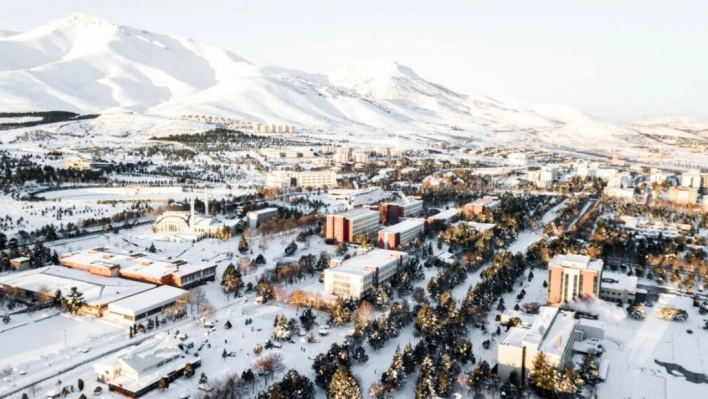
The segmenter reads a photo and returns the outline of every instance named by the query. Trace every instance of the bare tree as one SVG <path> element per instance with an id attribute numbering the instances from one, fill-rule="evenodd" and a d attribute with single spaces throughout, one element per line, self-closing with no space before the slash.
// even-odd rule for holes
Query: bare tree
<path id="1" fill-rule="evenodd" d="M 360 304 L 356 312 L 357 319 L 356 322 L 361 325 L 365 325 L 368 324 L 372 317 L 374 311 L 374 307 L 369 301 L 363 300 Z"/>
<path id="2" fill-rule="evenodd" d="M 279 353 L 269 352 L 258 358 L 254 364 L 254 368 L 261 373 L 265 374 L 266 378 L 266 383 L 269 376 L 272 378 L 275 373 L 283 370 L 284 366 L 282 362 L 282 358 Z"/>

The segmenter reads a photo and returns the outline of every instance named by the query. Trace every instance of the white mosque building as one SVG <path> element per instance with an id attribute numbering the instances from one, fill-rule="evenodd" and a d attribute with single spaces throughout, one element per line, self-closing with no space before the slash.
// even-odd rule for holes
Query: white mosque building
<path id="1" fill-rule="evenodd" d="M 195 213 L 195 203 L 194 192 L 192 191 L 190 206 L 190 211 L 185 211 L 182 206 L 173 204 L 169 206 L 155 222 L 152 227 L 153 233 L 157 235 L 161 235 L 170 241 L 198 241 L 204 238 L 221 238 L 226 235 L 231 236 L 234 232 L 238 219 L 223 221 L 215 217 L 209 216 L 209 200 L 207 188 L 205 188 L 204 193 L 205 213 L 202 215 Z"/>

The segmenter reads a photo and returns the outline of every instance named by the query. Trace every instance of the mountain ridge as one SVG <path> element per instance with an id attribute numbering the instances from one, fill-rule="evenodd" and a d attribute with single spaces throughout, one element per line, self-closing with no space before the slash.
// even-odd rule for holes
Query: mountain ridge
<path id="1" fill-rule="evenodd" d="M 6 111 L 62 110 L 89 113 L 121 110 L 156 115 L 212 114 L 259 122 L 295 124 L 304 128 L 344 131 L 402 131 L 446 138 L 462 138 L 486 141 L 507 140 L 522 142 L 542 141 L 552 145 L 558 138 L 606 146 L 627 142 L 646 134 L 642 129 L 659 129 L 685 134 L 686 118 L 665 118 L 661 123 L 617 124 L 595 119 L 571 107 L 528 103 L 520 100 L 495 98 L 478 94 L 464 94 L 424 79 L 408 67 L 392 61 L 357 61 L 327 73 L 312 73 L 274 66 L 258 66 L 230 51 L 182 37 L 160 34 L 113 23 L 107 20 L 77 13 L 58 19 L 26 32 L 0 37 L 0 54 L 13 54 L 13 57 L 0 57 L 0 91 Z M 689 124 L 693 132 L 701 132 L 706 123 L 694 121 Z"/>

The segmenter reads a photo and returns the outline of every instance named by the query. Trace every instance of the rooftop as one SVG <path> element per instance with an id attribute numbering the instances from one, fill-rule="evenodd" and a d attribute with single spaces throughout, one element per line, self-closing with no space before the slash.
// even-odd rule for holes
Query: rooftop
<path id="1" fill-rule="evenodd" d="M 624 274 L 607 271 L 602 272 L 601 287 L 603 289 L 611 289 L 621 291 L 636 292 L 638 280 L 637 276 L 628 276 Z"/>
<path id="2" fill-rule="evenodd" d="M 424 225 L 424 219 L 412 218 L 411 219 L 407 219 L 401 222 L 391 226 L 389 226 L 381 231 L 392 233 L 401 233 L 406 232 L 411 229 L 420 227 Z"/>
<path id="3" fill-rule="evenodd" d="M 183 296 L 188 294 L 188 291 L 182 289 L 169 286 L 161 286 L 115 302 L 110 304 L 108 308 L 123 311 L 123 313 L 132 313 L 137 315 L 155 307 L 171 303 Z"/>
<path id="4" fill-rule="evenodd" d="M 154 285 L 117 278 L 98 276 L 81 271 L 58 266 L 48 266 L 19 273 L 13 273 L 0 278 L 0 284 L 19 288 L 28 291 L 36 292 L 45 288 L 53 295 L 59 289 L 65 296 L 74 287 L 82 293 L 87 304 L 97 306 L 104 305 L 148 290 L 155 287 Z"/>
<path id="5" fill-rule="evenodd" d="M 373 249 L 365 254 L 352 257 L 345 261 L 334 269 L 344 269 L 365 271 L 369 268 L 374 267 L 379 267 L 387 263 L 393 259 L 403 257 L 407 254 L 405 252 L 381 249 Z"/>
<path id="6" fill-rule="evenodd" d="M 603 262 L 600 260 L 593 260 L 588 256 L 584 255 L 571 254 L 567 255 L 557 255 L 553 257 L 549 264 L 551 266 L 578 269 L 584 269 L 598 271 L 602 271 Z"/>
<path id="7" fill-rule="evenodd" d="M 376 215 L 378 218 L 378 212 L 370 210 L 366 208 L 357 208 L 340 215 L 341 216 L 351 220 L 354 220 L 373 216 L 371 215 Z"/>
<path id="8" fill-rule="evenodd" d="M 265 208 L 263 209 L 250 211 L 249 214 L 257 215 L 266 214 L 273 212 L 277 212 L 277 208 Z"/>
<path id="9" fill-rule="evenodd" d="M 460 213 L 460 209 L 453 208 L 451 209 L 445 210 L 435 215 L 434 215 L 430 217 L 436 220 L 442 220 L 450 218 L 456 216 Z"/>
<path id="10" fill-rule="evenodd" d="M 550 326 L 548 331 L 543 339 L 539 348 L 543 353 L 559 356 L 561 357 L 575 329 L 577 322 L 574 317 L 574 312 L 559 312 Z"/>

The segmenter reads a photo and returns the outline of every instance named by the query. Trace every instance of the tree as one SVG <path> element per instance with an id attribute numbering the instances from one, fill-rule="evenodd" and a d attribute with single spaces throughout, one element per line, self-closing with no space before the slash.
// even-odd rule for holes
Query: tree
<path id="1" fill-rule="evenodd" d="M 238 295 L 238 292 L 242 285 L 243 285 L 240 272 L 231 262 L 223 272 L 222 276 L 222 280 L 221 284 L 225 293 L 234 292 L 235 296 Z"/>
<path id="2" fill-rule="evenodd" d="M 341 297 L 338 297 L 335 302 L 331 309 L 331 322 L 333 326 L 340 326 L 345 324 L 351 321 L 351 312 L 349 308 Z"/>
<path id="3" fill-rule="evenodd" d="M 585 354 L 583 357 L 583 361 L 580 365 L 580 377 L 588 384 L 592 386 L 597 385 L 600 381 L 600 376 L 598 366 L 596 362 L 595 356 L 591 354 Z"/>
<path id="4" fill-rule="evenodd" d="M 266 381 L 269 376 L 272 377 L 276 372 L 280 371 L 283 367 L 282 359 L 280 354 L 271 352 L 265 354 L 257 359 L 254 366 L 256 370 L 266 375 Z"/>
<path id="5" fill-rule="evenodd" d="M 271 386 L 273 390 L 279 392 L 281 395 L 273 395 L 272 390 L 271 393 L 270 398 L 296 399 L 309 399 L 315 397 L 315 390 L 314 385 L 310 379 L 305 376 L 301 375 L 294 369 L 289 369 L 281 381 Z"/>
<path id="6" fill-rule="evenodd" d="M 81 292 L 78 291 L 76 287 L 71 287 L 70 293 L 67 297 L 63 299 L 62 304 L 62 311 L 69 313 L 76 314 L 86 303 Z"/>
<path id="7" fill-rule="evenodd" d="M 529 379 L 530 384 L 538 391 L 540 396 L 547 396 L 551 393 L 556 391 L 558 377 L 556 369 L 554 365 L 550 364 L 544 352 L 538 352 L 533 361 L 533 372 L 530 374 Z"/>
<path id="8" fill-rule="evenodd" d="M 645 310 L 644 306 L 640 303 L 636 302 L 631 304 L 627 307 L 628 316 L 629 315 L 632 319 L 638 320 L 642 320 L 646 317 Z"/>
<path id="9" fill-rule="evenodd" d="M 314 313 L 311 308 L 305 308 L 299 318 L 301 323 L 301 324 L 306 331 L 310 330 L 314 324 L 316 317 Z"/>
<path id="10" fill-rule="evenodd" d="M 155 247 L 154 243 L 151 243 L 150 247 L 148 248 L 148 252 L 152 253 L 156 253 L 157 251 L 156 247 Z"/>
<path id="11" fill-rule="evenodd" d="M 238 251 L 242 254 L 244 254 L 248 252 L 250 248 L 244 234 L 242 234 L 238 245 Z"/>
<path id="12" fill-rule="evenodd" d="M 277 314 L 274 323 L 274 330 L 272 335 L 275 340 L 281 341 L 285 341 L 289 340 L 292 336 L 293 331 L 290 326 L 286 317 L 281 314 Z"/>
<path id="13" fill-rule="evenodd" d="M 431 357 L 427 356 L 423 359 L 418 376 L 415 393 L 415 399 L 426 399 L 436 397 L 434 369 Z"/>
<path id="14" fill-rule="evenodd" d="M 82 379 L 78 379 L 77 384 L 79 391 L 82 391 L 84 388 L 84 381 Z"/>
<path id="15" fill-rule="evenodd" d="M 405 368 L 403 362 L 403 358 L 399 347 L 397 347 L 395 352 L 393 356 L 392 362 L 388 370 L 382 374 L 382 383 L 389 386 L 395 390 L 401 389 L 405 383 L 406 375 Z"/>
<path id="16" fill-rule="evenodd" d="M 187 378 L 188 378 L 192 377 L 195 373 L 193 365 L 189 362 L 187 362 L 184 367 L 183 372 L 184 376 Z"/>
<path id="17" fill-rule="evenodd" d="M 566 365 L 563 370 L 558 379 L 556 393 L 562 398 L 572 399 L 577 397 L 581 387 L 584 383 L 583 379 L 580 377 L 580 373 L 570 365 Z"/>
<path id="18" fill-rule="evenodd" d="M 158 381 L 158 389 L 163 390 L 165 390 L 169 388 L 169 381 L 164 377 Z"/>
<path id="19" fill-rule="evenodd" d="M 206 384 L 208 382 L 208 378 L 206 374 L 203 371 L 200 375 L 199 380 L 199 384 Z"/>
<path id="20" fill-rule="evenodd" d="M 352 376 L 350 370 L 344 366 L 340 366 L 333 375 L 328 387 L 327 394 L 328 398 L 333 399 L 362 399 L 362 394 L 358 381 Z"/>
<path id="21" fill-rule="evenodd" d="M 293 240 L 284 248 L 285 255 L 290 256 L 294 254 L 297 251 L 298 247 L 294 240 Z"/>

